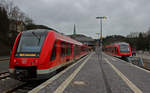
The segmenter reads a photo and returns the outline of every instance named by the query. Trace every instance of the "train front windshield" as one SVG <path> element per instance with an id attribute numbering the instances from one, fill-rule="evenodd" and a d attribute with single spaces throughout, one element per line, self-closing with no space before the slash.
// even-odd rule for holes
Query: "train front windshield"
<path id="1" fill-rule="evenodd" d="M 121 44 L 123 45 L 119 45 L 120 51 L 121 52 L 126 52 L 124 53 L 131 51 L 129 49 L 129 45 Z"/>
<path id="2" fill-rule="evenodd" d="M 19 43 L 17 48 L 16 55 L 17 56 L 39 56 L 40 54 L 41 49 L 44 42 L 46 36 L 44 34 L 40 33 L 36 33 L 32 32 L 33 33 L 22 33 Z"/>

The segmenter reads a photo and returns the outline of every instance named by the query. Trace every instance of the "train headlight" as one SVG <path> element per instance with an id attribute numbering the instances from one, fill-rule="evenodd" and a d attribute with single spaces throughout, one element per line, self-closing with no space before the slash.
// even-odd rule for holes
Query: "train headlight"
<path id="1" fill-rule="evenodd" d="M 16 59 L 14 59 L 14 63 L 17 64 L 19 64 Z"/>
<path id="2" fill-rule="evenodd" d="M 15 64 L 16 63 L 16 59 L 14 59 Z"/>

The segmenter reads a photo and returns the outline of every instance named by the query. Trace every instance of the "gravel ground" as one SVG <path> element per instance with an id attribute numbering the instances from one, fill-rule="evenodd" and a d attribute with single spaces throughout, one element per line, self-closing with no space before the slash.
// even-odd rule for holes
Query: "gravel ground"
<path id="1" fill-rule="evenodd" d="M 23 82 L 9 78 L 1 80 L 0 81 L 0 93 L 5 93 L 3 92 L 8 90 L 9 90 L 9 89 L 14 87 L 18 85 L 23 83 Z"/>

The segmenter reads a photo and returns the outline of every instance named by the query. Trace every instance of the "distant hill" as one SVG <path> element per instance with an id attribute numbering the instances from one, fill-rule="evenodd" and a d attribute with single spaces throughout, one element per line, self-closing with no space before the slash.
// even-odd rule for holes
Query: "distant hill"
<path id="1" fill-rule="evenodd" d="M 67 35 L 70 37 L 73 39 L 74 39 L 85 44 L 92 45 L 92 46 L 95 45 L 95 40 L 93 38 L 85 36 L 86 35 L 80 34 L 75 34 L 71 35 Z"/>
<path id="2" fill-rule="evenodd" d="M 109 43 L 122 42 L 126 42 L 126 37 L 119 35 L 113 35 L 109 36 L 105 37 L 107 38 L 103 38 L 103 44 L 106 45 L 111 44 Z"/>

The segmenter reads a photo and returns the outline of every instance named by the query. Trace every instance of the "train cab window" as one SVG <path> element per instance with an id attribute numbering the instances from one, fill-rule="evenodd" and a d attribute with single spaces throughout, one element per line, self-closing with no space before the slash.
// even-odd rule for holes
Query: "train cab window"
<path id="1" fill-rule="evenodd" d="M 129 45 L 125 44 L 121 44 L 119 45 L 120 51 L 121 52 L 126 52 L 124 53 L 129 52 Z"/>
<path id="2" fill-rule="evenodd" d="M 44 43 L 44 41 L 46 37 L 47 34 L 44 33 L 40 31 L 34 31 L 30 32 L 26 31 L 24 33 L 23 31 L 19 41 L 16 51 L 15 56 L 18 56 L 16 57 L 21 56 L 28 56 L 29 53 L 30 54 L 35 54 L 35 57 L 39 57 L 42 47 Z M 20 55 L 22 54 L 27 54 L 27 55 Z"/>
<path id="3" fill-rule="evenodd" d="M 56 59 L 56 41 L 55 41 L 52 51 L 50 62 L 51 61 L 53 60 Z"/>

